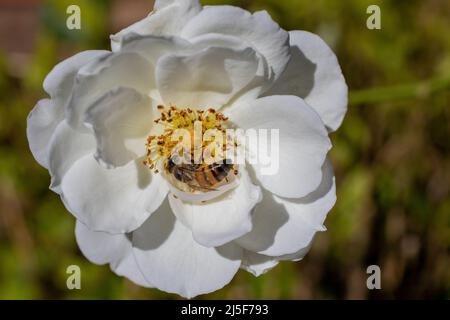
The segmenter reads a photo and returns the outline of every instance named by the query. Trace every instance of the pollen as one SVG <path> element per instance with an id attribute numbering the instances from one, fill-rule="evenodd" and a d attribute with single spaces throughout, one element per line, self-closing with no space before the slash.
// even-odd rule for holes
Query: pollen
<path id="1" fill-rule="evenodd" d="M 148 136 L 146 143 L 146 157 L 143 162 L 152 172 L 158 173 L 169 158 L 173 155 L 174 149 L 178 146 L 183 137 L 179 137 L 179 139 L 174 139 L 174 133 L 179 129 L 183 129 L 190 134 L 191 150 L 180 149 L 179 157 L 183 157 L 185 152 L 194 157 L 194 150 L 197 145 L 194 140 L 194 135 L 195 128 L 201 124 L 201 134 L 199 143 L 203 151 L 210 143 L 219 143 L 216 141 L 203 141 L 203 136 L 208 130 L 213 129 L 217 130 L 222 133 L 224 138 L 221 144 L 216 146 L 224 151 L 235 144 L 235 141 L 229 141 L 225 131 L 229 128 L 228 123 L 228 118 L 221 113 L 212 108 L 204 110 L 194 110 L 190 108 L 179 108 L 171 103 L 168 107 L 161 105 L 156 106 L 161 115 L 153 122 L 163 127 L 163 133 L 157 136 L 152 135 Z M 212 155 L 215 155 L 213 150 Z"/>

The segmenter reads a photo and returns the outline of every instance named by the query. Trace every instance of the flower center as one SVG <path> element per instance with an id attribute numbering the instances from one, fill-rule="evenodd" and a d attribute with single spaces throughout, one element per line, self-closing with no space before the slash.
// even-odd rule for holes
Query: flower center
<path id="1" fill-rule="evenodd" d="M 146 146 L 147 150 L 145 165 L 157 174 L 162 171 L 167 180 L 180 191 L 190 193 L 201 193 L 216 192 L 232 182 L 238 174 L 237 168 L 228 157 L 236 145 L 234 138 L 228 134 L 229 124 L 226 116 L 212 108 L 205 110 L 193 110 L 189 108 L 178 108 L 173 105 L 167 107 L 160 105 L 158 109 L 162 115 L 154 122 L 163 130 L 160 135 L 152 135 L 148 137 Z"/>

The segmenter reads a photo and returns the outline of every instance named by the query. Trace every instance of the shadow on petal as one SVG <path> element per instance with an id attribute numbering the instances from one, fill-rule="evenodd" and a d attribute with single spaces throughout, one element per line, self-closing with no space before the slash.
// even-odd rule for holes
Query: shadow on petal
<path id="1" fill-rule="evenodd" d="M 157 249 L 159 247 L 167 240 L 174 229 L 176 218 L 172 213 L 167 198 L 163 203 L 140 228 L 132 233 L 138 233 L 142 236 L 139 237 L 140 241 L 133 241 L 133 246 L 141 250 L 146 251 Z M 133 234 L 133 238 L 137 235 Z M 147 235 L 144 237 L 141 235 Z"/>
<path id="2" fill-rule="evenodd" d="M 291 59 L 284 72 L 271 89 L 263 95 L 265 96 L 278 95 L 294 95 L 303 98 L 307 97 L 314 87 L 315 82 L 314 77 L 317 67 L 317 65 L 307 58 L 301 50 L 296 46 L 291 46 Z"/>
<path id="3" fill-rule="evenodd" d="M 263 200 L 255 207 L 252 219 L 252 224 L 254 225 L 254 229 L 250 233 L 258 234 L 263 236 L 258 237 L 256 247 L 252 248 L 256 251 L 262 251 L 272 246 L 274 243 L 277 232 L 289 219 L 288 213 L 283 205 L 276 202 L 272 193 L 264 189 L 262 190 L 263 196 Z M 258 210 L 258 208 L 265 208 L 262 210 Z"/>
<path id="4" fill-rule="evenodd" d="M 265 236 L 261 238 L 258 247 L 258 251 L 264 250 L 270 247 L 274 243 L 276 234 L 279 228 L 281 228 L 289 219 L 288 213 L 283 205 L 276 202 L 273 197 L 273 194 L 262 187 L 262 201 L 258 204 L 257 204 L 253 210 L 252 221 L 253 227 L 258 225 L 265 226 L 263 229 L 257 232 L 264 232 Z M 251 180 L 258 185 L 261 185 L 256 176 L 254 169 L 251 165 L 247 165 L 246 168 Z M 256 223 L 261 219 L 271 219 L 271 224 L 260 224 Z M 258 208 L 264 208 L 264 210 L 258 210 Z"/>
<path id="5" fill-rule="evenodd" d="M 322 167 L 322 179 L 320 184 L 317 189 L 312 192 L 304 197 L 297 199 L 290 199 L 282 198 L 297 204 L 307 204 L 312 203 L 322 198 L 333 188 L 334 184 L 333 178 L 334 174 L 333 168 L 331 163 L 327 158 Z"/>
<path id="6" fill-rule="evenodd" d="M 252 218 L 254 227 L 252 231 L 239 239 L 238 243 L 244 246 L 248 250 L 256 252 L 263 252 L 275 245 L 275 240 L 280 229 L 293 220 L 292 212 L 288 213 L 288 208 L 279 201 L 286 202 L 302 205 L 312 205 L 326 196 L 331 192 L 334 186 L 334 175 L 332 166 L 329 160 L 326 160 L 322 167 L 322 179 L 318 188 L 306 196 L 298 199 L 288 199 L 275 196 L 267 190 L 263 190 L 263 200 L 255 208 Z M 310 223 L 307 219 L 301 223 L 309 226 L 315 230 L 311 236 L 317 231 L 322 231 L 322 222 L 318 223 Z M 293 254 L 285 257 L 289 260 L 294 260 L 296 256 L 302 256 L 309 250 L 308 246 L 304 246 L 304 253 L 300 250 L 298 254 Z M 248 171 L 253 181 L 256 181 L 253 170 L 249 165 Z M 322 218 L 318 217 L 319 221 Z M 313 239 L 311 238 L 308 243 Z"/>
<path id="7" fill-rule="evenodd" d="M 302 260 L 307 253 L 308 253 L 312 246 L 313 240 L 314 242 L 314 236 L 313 238 L 309 244 L 307 246 L 292 254 L 283 255 L 276 258 L 279 260 L 282 261 L 294 261 L 296 262 Z"/>
<path id="8" fill-rule="evenodd" d="M 152 176 L 150 171 L 143 163 L 144 158 L 140 157 L 135 160 L 134 161 L 136 168 L 138 181 L 138 185 L 139 189 L 143 190 L 148 187 L 151 183 L 152 179 Z"/>
<path id="9" fill-rule="evenodd" d="M 234 261 L 238 261 L 242 260 L 243 249 L 238 247 L 238 246 L 233 243 L 229 243 L 222 246 L 215 248 L 216 252 L 223 257 L 229 260 Z"/>
<path id="10" fill-rule="evenodd" d="M 225 105 L 225 107 L 229 107 L 241 99 L 246 98 L 252 97 L 253 99 L 257 98 L 267 85 L 271 80 L 261 76 L 254 76 L 256 77 L 245 86 L 236 93 L 234 95 Z"/>

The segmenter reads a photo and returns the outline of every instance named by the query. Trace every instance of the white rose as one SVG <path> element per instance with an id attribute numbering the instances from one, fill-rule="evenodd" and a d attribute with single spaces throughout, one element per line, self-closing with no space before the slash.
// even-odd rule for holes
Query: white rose
<path id="1" fill-rule="evenodd" d="M 112 51 L 88 51 L 80 53 L 58 64 L 45 79 L 44 88 L 51 98 L 41 100 L 29 115 L 27 134 L 31 150 L 36 160 L 51 172 L 51 190 L 60 195 L 67 209 L 77 218 L 76 236 L 80 249 L 89 260 L 97 264 L 110 264 L 112 270 L 142 286 L 151 287 L 189 297 L 214 291 L 226 285 L 241 267 L 257 276 L 274 267 L 280 260 L 300 260 L 307 253 L 316 232 L 325 230 L 323 223 L 336 198 L 333 169 L 326 157 L 331 145 L 328 134 L 339 127 L 346 111 L 347 87 L 335 55 L 319 37 L 304 31 L 284 32 L 265 11 L 253 13 L 231 6 L 201 7 L 197 0 L 156 1 L 154 13 L 112 37 Z M 241 166 L 233 186 L 212 197 L 208 190 L 194 193 L 207 196 L 201 202 L 173 196 L 180 190 L 167 179 L 167 173 L 155 173 L 142 163 L 146 158 L 148 136 L 162 129 L 153 121 L 161 115 L 158 105 L 201 110 L 211 107 L 227 116 L 230 123 L 239 128 L 275 128 L 280 130 L 280 169 L 277 175 L 263 175 L 259 165 Z"/>

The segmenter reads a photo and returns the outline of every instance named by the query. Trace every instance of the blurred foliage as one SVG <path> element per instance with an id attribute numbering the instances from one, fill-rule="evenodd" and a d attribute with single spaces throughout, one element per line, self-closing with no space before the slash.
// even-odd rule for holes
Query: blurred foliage
<path id="1" fill-rule="evenodd" d="M 241 1 L 209 0 L 203 4 L 233 4 L 253 11 L 265 8 L 286 30 L 303 29 L 320 34 L 336 53 L 351 91 L 349 111 L 341 129 L 332 135 L 334 146 L 331 155 L 337 176 L 338 202 L 326 221 L 328 231 L 318 235 L 310 253 L 299 263 L 284 262 L 258 279 L 241 270 L 230 285 L 219 291 L 199 298 L 254 298 L 293 299 L 316 298 L 334 299 L 353 298 L 450 298 L 450 110 L 449 106 L 450 50 L 450 2 L 446 0 L 406 1 L 349 0 L 345 1 L 319 0 L 253 0 Z M 18 76 L 11 71 L 7 50 L 0 51 L 0 299 L 61 298 L 65 299 L 94 298 L 136 299 L 178 298 L 157 290 L 140 288 L 111 272 L 107 266 L 97 266 L 88 262 L 78 250 L 73 233 L 74 219 L 66 210 L 57 196 L 48 190 L 49 178 L 47 171 L 39 166 L 30 154 L 25 133 L 27 115 L 38 99 L 44 96 L 42 81 L 50 69 L 59 61 L 78 51 L 89 48 L 108 49 L 108 34 L 116 31 L 110 22 L 111 1 L 64 1 L 48 0 L 39 6 L 40 27 L 26 72 Z M 65 8 L 74 2 L 82 7 L 83 31 L 68 31 L 65 27 Z M 78 264 L 82 270 L 82 291 L 66 290 L 66 266 Z M 380 265 L 382 272 L 382 290 L 369 291 L 366 287 L 366 267 L 372 264 Z M 367 16 L 366 9 L 369 4 L 378 4 L 382 11 L 382 30 L 368 30 L 365 26 Z"/>

